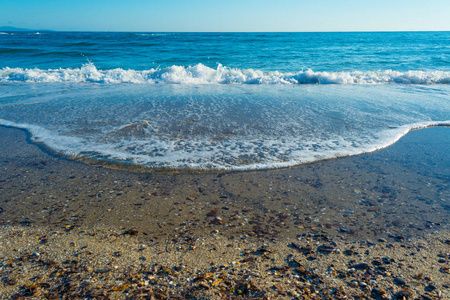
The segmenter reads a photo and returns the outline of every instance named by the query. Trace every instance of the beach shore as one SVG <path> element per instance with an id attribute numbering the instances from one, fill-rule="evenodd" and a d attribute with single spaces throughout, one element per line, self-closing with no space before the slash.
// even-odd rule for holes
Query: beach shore
<path id="1" fill-rule="evenodd" d="M 59 299 L 64 295 L 69 297 L 136 299 L 198 298 L 215 299 L 235 297 L 298 298 L 350 298 L 354 297 L 446 299 L 450 292 L 449 258 L 450 238 L 448 223 L 450 216 L 450 162 L 447 154 L 450 138 L 450 128 L 432 128 L 410 132 L 394 145 L 376 152 L 314 163 L 287 169 L 239 172 L 190 172 L 173 170 L 152 172 L 130 166 L 90 164 L 58 156 L 30 142 L 25 131 L 0 126 L 0 229 L 0 263 L 1 289 L 6 299 L 39 298 Z"/>

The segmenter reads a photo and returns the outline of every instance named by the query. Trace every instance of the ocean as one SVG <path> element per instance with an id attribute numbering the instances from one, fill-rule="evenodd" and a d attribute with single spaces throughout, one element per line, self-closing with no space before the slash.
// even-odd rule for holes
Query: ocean
<path id="1" fill-rule="evenodd" d="M 411 130 L 434 126 L 450 126 L 450 32 L 296 33 L 129 33 L 91 32 L 0 32 L 0 125 L 22 128 L 30 132 L 34 141 L 42 143 L 60 154 L 163 168 L 214 170 L 249 170 L 288 167 L 320 160 L 366 153 L 390 146 Z"/>

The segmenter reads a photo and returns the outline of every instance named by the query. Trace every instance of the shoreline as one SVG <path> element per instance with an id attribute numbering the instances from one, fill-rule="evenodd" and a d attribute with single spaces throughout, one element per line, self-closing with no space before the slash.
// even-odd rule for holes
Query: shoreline
<path id="1" fill-rule="evenodd" d="M 450 121 L 432 121 L 424 123 L 419 123 L 401 126 L 409 129 L 393 141 L 383 146 L 377 147 L 367 151 L 356 154 L 350 154 L 305 161 L 297 164 L 289 165 L 282 163 L 277 167 L 256 167 L 252 169 L 243 168 L 243 169 L 237 167 L 229 169 L 212 169 L 194 168 L 186 167 L 182 168 L 162 167 L 154 167 L 106 159 L 95 158 L 62 154 L 48 146 L 44 142 L 38 141 L 33 141 L 33 135 L 28 128 L 20 127 L 19 124 L 14 125 L 0 124 L 0 127 L 15 129 L 25 132 L 27 142 L 35 145 L 42 151 L 52 155 L 67 159 L 81 162 L 91 166 L 102 167 L 121 170 L 136 173 L 209 173 L 234 172 L 249 172 L 266 171 L 281 170 L 301 167 L 310 164 L 322 162 L 332 161 L 336 159 L 347 158 L 373 153 L 387 148 L 392 146 L 409 133 L 418 130 L 433 128 L 450 128 Z"/>
<path id="2" fill-rule="evenodd" d="M 0 206 L 1 242 L 0 273 L 3 277 L 3 287 L 9 298 L 36 293 L 35 297 L 51 296 L 63 286 L 64 279 L 73 278 L 73 293 L 83 291 L 79 284 L 91 277 L 84 292 L 115 295 L 120 298 L 135 297 L 137 290 L 149 298 L 180 297 L 198 297 L 216 299 L 227 297 L 296 298 L 308 295 L 313 298 L 325 293 L 349 295 L 395 296 L 407 287 L 413 296 L 445 297 L 449 294 L 448 282 L 449 202 L 449 162 L 445 152 L 449 134 L 447 128 L 431 128 L 409 133 L 394 145 L 372 153 L 340 158 L 282 169 L 235 172 L 167 172 L 137 173 L 89 165 L 50 153 L 27 141 L 23 130 L 0 127 L 2 149 L 0 153 Z M 381 260 L 387 254 L 396 261 L 386 264 Z M 407 284 L 393 282 L 399 276 L 405 277 Z M 350 266 L 367 262 L 349 273 Z M 63 264 L 67 261 L 78 260 L 74 266 Z M 67 273 L 67 269 L 80 270 L 74 273 Z M 428 258 L 418 259 L 419 252 Z M 43 278 L 33 280 L 41 272 Z M 361 250 L 352 250 L 351 245 Z"/>

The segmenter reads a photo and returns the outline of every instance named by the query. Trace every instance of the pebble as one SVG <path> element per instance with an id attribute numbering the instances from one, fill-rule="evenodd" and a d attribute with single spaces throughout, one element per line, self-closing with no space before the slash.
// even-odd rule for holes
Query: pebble
<path id="1" fill-rule="evenodd" d="M 344 233 L 350 232 L 350 229 L 343 227 L 341 227 L 340 230 L 340 232 L 346 232 Z"/>
<path id="2" fill-rule="evenodd" d="M 383 259 L 382 259 L 384 264 L 391 264 L 393 261 L 389 258 L 391 257 L 385 256 L 387 257 L 383 257 Z"/>
<path id="3" fill-rule="evenodd" d="M 368 269 L 369 267 L 369 265 L 367 263 L 363 262 L 364 263 L 355 264 L 357 265 L 350 266 L 350 268 L 361 269 Z"/>
<path id="4" fill-rule="evenodd" d="M 396 277 L 394 280 L 394 284 L 395 283 L 399 285 L 406 285 L 407 281 L 404 279 L 400 277 Z"/>
<path id="5" fill-rule="evenodd" d="M 349 255 L 353 255 L 354 253 L 354 251 L 350 249 L 348 249 L 344 251 L 344 254 Z"/>
<path id="6" fill-rule="evenodd" d="M 374 260 L 373 262 L 372 260 L 372 264 L 378 266 L 382 265 L 383 263 L 382 262 L 378 260 Z"/>
<path id="7" fill-rule="evenodd" d="M 382 288 L 375 287 L 374 289 L 373 287 L 373 292 L 377 295 L 381 296 L 385 294 L 386 294 L 385 290 L 381 289 Z"/>
<path id="8" fill-rule="evenodd" d="M 334 251 L 335 247 L 333 245 L 329 244 L 325 244 L 321 245 L 318 249 L 320 251 L 329 253 Z"/>
<path id="9" fill-rule="evenodd" d="M 397 293 L 396 294 L 396 298 L 399 299 L 407 299 L 412 297 L 412 292 L 408 290 L 402 290 Z"/>

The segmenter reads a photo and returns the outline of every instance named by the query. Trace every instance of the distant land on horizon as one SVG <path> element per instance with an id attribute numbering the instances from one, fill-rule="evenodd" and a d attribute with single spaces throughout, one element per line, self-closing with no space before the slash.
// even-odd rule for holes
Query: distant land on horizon
<path id="1" fill-rule="evenodd" d="M 32 31 L 52 31 L 54 30 L 38 29 L 33 29 L 19 28 L 11 26 L 0 26 L 0 31 Z"/>
<path id="2" fill-rule="evenodd" d="M 261 32 L 257 31 L 251 31 L 247 32 L 243 31 L 242 32 L 236 31 L 238 32 L 230 31 L 231 32 L 225 31 L 196 31 L 188 32 L 180 31 L 180 33 L 341 33 L 364 32 L 422 32 L 448 32 L 446 31 L 433 31 L 435 30 L 429 31 L 405 31 L 399 30 L 401 31 L 296 31 L 288 32 L 282 31 L 278 32 L 274 31 L 273 32 L 269 31 L 268 32 L 262 31 Z M 35 29 L 21 28 L 10 26 L 0 26 L 0 31 L 7 32 L 35 32 L 39 31 L 46 32 L 57 32 L 60 30 L 40 29 Z M 168 32 L 173 32 L 171 31 L 113 31 L 106 31 L 108 30 L 98 31 L 94 30 L 82 31 L 73 30 L 65 31 L 64 30 L 60 32 L 140 32 L 144 33 L 151 32 L 159 32 L 163 33 Z M 172 31 L 175 32 L 179 31 Z"/>

